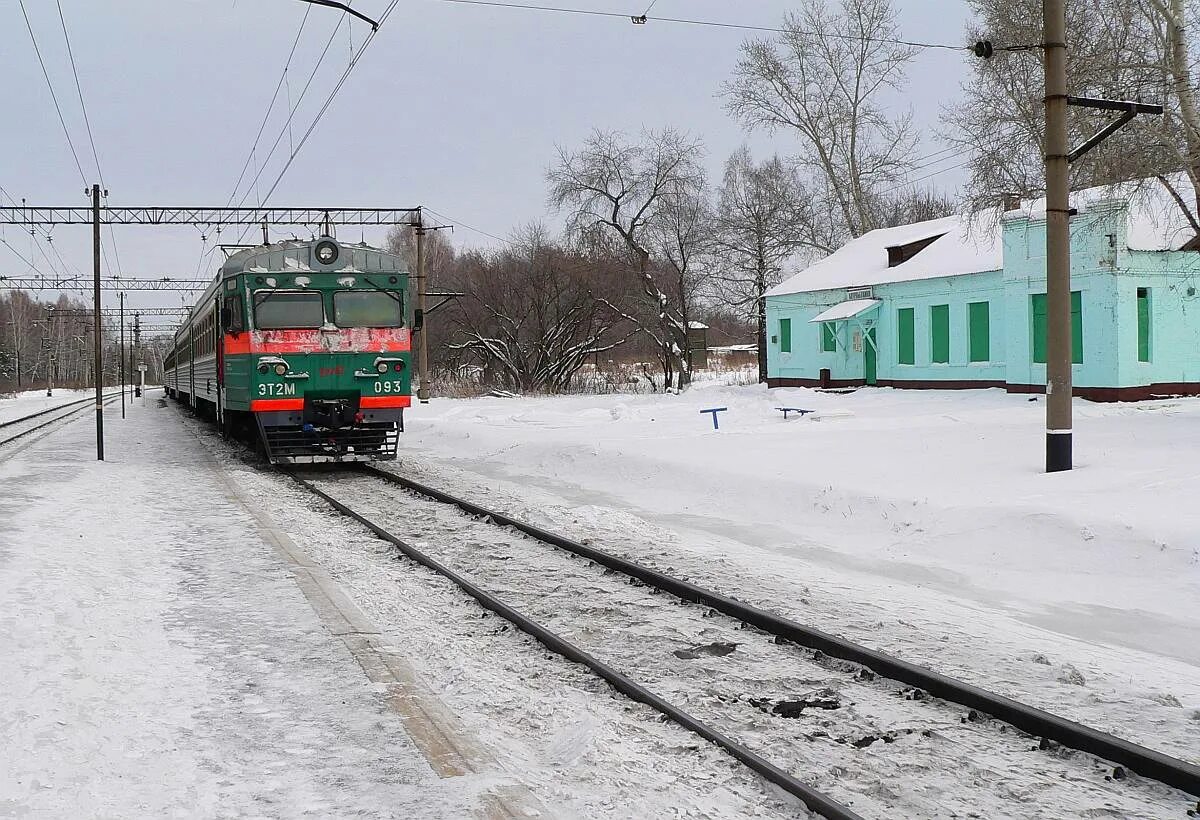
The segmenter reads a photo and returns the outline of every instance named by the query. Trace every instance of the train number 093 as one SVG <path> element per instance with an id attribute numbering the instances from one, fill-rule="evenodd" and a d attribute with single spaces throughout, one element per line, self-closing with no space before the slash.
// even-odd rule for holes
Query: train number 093
<path id="1" fill-rule="evenodd" d="M 403 393 L 403 385 L 401 381 L 397 380 L 395 381 L 377 381 L 374 385 L 374 389 L 376 393 Z"/>

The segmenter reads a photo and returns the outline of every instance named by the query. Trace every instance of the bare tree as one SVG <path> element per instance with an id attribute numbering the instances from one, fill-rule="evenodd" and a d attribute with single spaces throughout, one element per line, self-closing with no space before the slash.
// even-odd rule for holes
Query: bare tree
<path id="1" fill-rule="evenodd" d="M 456 283 L 467 293 L 452 313 L 455 337 L 448 348 L 474 356 L 490 380 L 524 391 L 562 391 L 585 363 L 620 346 L 633 330 L 609 307 L 613 294 L 609 291 L 614 279 L 612 268 L 566 251 L 549 241 L 542 226 L 529 226 L 518 233 L 511 247 L 491 253 L 470 252 L 461 256 L 456 265 Z"/>
<path id="2" fill-rule="evenodd" d="M 759 380 L 766 380 L 766 291 L 780 281 L 783 262 L 790 257 L 805 250 L 827 254 L 831 249 L 814 243 L 811 228 L 814 218 L 806 189 L 796 169 L 775 156 L 756 165 L 747 146 L 741 146 L 726 162 L 722 184 L 719 190 L 714 240 L 720 257 L 720 265 L 711 278 L 715 295 L 722 302 L 747 316 L 752 316 L 756 324 Z"/>
<path id="3" fill-rule="evenodd" d="M 455 269 L 456 252 L 450 241 L 448 230 L 426 231 L 424 238 L 424 259 L 428 291 L 459 290 L 452 281 Z M 452 330 L 447 321 L 446 307 L 441 307 L 435 313 L 426 317 L 423 331 L 429 334 L 429 348 L 431 371 L 443 372 L 454 364 L 455 352 L 449 345 Z M 416 254 L 415 233 L 409 225 L 392 226 L 387 235 L 384 244 L 385 249 L 400 256 L 405 262 L 410 273 L 410 304 L 415 306 L 415 290 Z M 438 300 L 434 298 L 430 305 L 436 305 Z"/>
<path id="4" fill-rule="evenodd" d="M 1076 0 L 1068 5 L 1068 75 L 1072 95 L 1163 102 L 1167 113 L 1162 117 L 1140 117 L 1071 167 L 1073 187 L 1081 188 L 1139 179 L 1160 179 L 1200 234 L 1196 216 L 1200 201 L 1200 119 L 1194 99 L 1195 80 L 1189 54 L 1197 15 L 1186 0 Z M 973 60 L 961 103 L 943 111 L 943 139 L 968 153 L 970 160 L 969 204 L 977 211 L 996 204 L 1001 191 L 1033 196 L 1043 192 L 1044 78 L 1038 48 L 999 52 L 990 60 Z M 976 18 L 969 34 L 1009 46 L 1041 42 L 1041 0 L 968 0 Z M 1078 144 L 1111 120 L 1111 113 L 1073 107 L 1069 111 L 1070 142 Z M 1186 170 L 1191 190 L 1179 192 L 1165 175 Z"/>
<path id="5" fill-rule="evenodd" d="M 700 142 L 670 128 L 659 131 L 644 131 L 639 142 L 631 142 L 620 132 L 595 131 L 577 152 L 560 148 L 558 160 L 547 173 L 550 203 L 559 210 L 567 210 L 570 232 L 593 247 L 622 250 L 654 317 L 655 335 L 668 384 L 676 373 L 680 385 L 689 379 L 686 308 L 664 283 L 651 255 L 663 246 L 663 237 L 670 233 L 667 222 L 678 217 L 704 188 L 704 176 L 700 161 L 704 151 Z"/>
<path id="6" fill-rule="evenodd" d="M 801 0 L 798 11 L 786 16 L 778 39 L 744 42 L 740 60 L 724 90 L 728 110 L 749 126 L 789 130 L 800 139 L 800 160 L 811 177 L 809 192 L 815 212 L 833 216 L 826 225 L 813 221 L 810 243 L 831 249 L 880 225 L 879 193 L 895 186 L 912 166 L 912 154 L 915 142 L 910 115 L 891 116 L 884 110 L 883 97 L 887 91 L 899 89 L 915 49 L 885 41 L 898 35 L 895 15 L 889 0 L 841 0 L 833 6 L 825 0 Z"/>

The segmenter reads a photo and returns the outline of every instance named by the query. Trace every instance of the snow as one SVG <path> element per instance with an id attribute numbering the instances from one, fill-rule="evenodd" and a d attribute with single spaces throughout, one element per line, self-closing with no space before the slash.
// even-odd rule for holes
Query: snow
<path id="1" fill-rule="evenodd" d="M 1003 262 L 1000 209 L 993 209 L 974 215 L 955 215 L 903 226 L 874 230 L 854 239 L 825 258 L 798 272 L 767 292 L 771 296 L 930 279 L 1002 269 Z M 1127 246 L 1134 250 L 1176 250 L 1195 236 L 1194 230 L 1165 187 L 1153 179 L 1131 183 L 1095 187 L 1071 193 L 1071 204 L 1083 216 L 1090 207 L 1125 200 L 1130 202 L 1127 226 Z M 935 237 L 939 237 L 907 261 L 889 268 L 887 248 Z M 1024 201 L 1020 208 L 1003 214 L 1003 218 L 1045 219 L 1046 205 L 1044 198 Z M 1177 191 L 1191 191 L 1191 184 L 1183 173 L 1167 176 Z"/>
<path id="2" fill-rule="evenodd" d="M 967 216 L 951 216 L 897 227 L 874 230 L 852 240 L 828 256 L 787 279 L 767 292 L 768 297 L 828 289 L 870 286 L 892 282 L 913 281 L 1001 269 L 1002 249 L 999 229 L 987 228 L 998 221 L 986 214 L 973 221 Z M 910 259 L 894 267 L 889 267 L 887 248 L 932 238 L 939 237 Z"/>
<path id="3" fill-rule="evenodd" d="M 0 397 L 0 423 L 12 420 L 44 410 L 50 409 L 93 396 L 93 390 L 75 390 L 55 389 L 51 397 L 46 397 L 46 390 L 23 391 L 11 397 Z"/>
<path id="4" fill-rule="evenodd" d="M 437 400 L 407 413 L 401 467 L 421 479 L 485 496 L 506 511 L 556 527 L 792 617 L 1195 762 L 1200 760 L 1200 610 L 1200 512 L 1194 454 L 1200 443 L 1200 401 L 1179 399 L 1132 405 L 1076 404 L 1076 471 L 1043 475 L 1044 403 L 999 391 L 900 391 L 870 388 L 844 395 L 808 390 L 705 386 L 680 395 Z M 718 405 L 729 407 L 717 432 L 697 410 Z M 774 408 L 783 404 L 819 412 L 785 421 Z M 1071 668 L 1083 675 L 1084 685 L 1068 683 Z"/>
<path id="5" fill-rule="evenodd" d="M 848 319 L 859 315 L 877 306 L 882 302 L 878 299 L 857 299 L 840 303 L 824 311 L 809 321 L 814 322 L 821 322 Z"/>
<path id="6" fill-rule="evenodd" d="M 106 462 L 95 461 L 90 419 L 69 423 L 0 461 L 0 728 L 0 817 L 374 817 L 467 816 L 480 784 L 475 776 L 443 780 L 436 777 L 343 645 L 327 633 L 278 555 L 255 534 L 248 514 L 223 491 L 196 440 L 182 431 L 174 414 L 151 403 L 132 406 L 125 421 L 108 409 Z"/>
<path id="7" fill-rule="evenodd" d="M 257 469 L 207 427 L 153 400 L 107 416 L 108 462 L 93 461 L 90 417 L 64 426 L 0 457 L 0 757 L 0 817 L 477 817 L 479 795 L 498 784 L 524 786 L 551 815 L 567 817 L 799 817 L 805 814 L 722 753 L 486 614 L 456 589 L 318 503 L 282 476 Z M 1133 405 L 1076 404 L 1077 471 L 1041 474 L 1044 402 L 1001 392 L 864 389 L 844 394 L 729 386 L 710 378 L 679 395 L 440 399 L 410 409 L 395 469 L 755 604 L 1195 762 L 1200 761 L 1200 545 L 1199 400 L 1170 399 Z M 785 675 L 796 653 L 720 617 L 691 625 L 692 611 L 492 526 L 394 494 L 365 498 L 403 537 L 515 595 L 535 614 L 708 720 L 722 720 L 715 693 L 784 700 L 815 691 L 835 677 L 850 706 L 784 725 L 763 716 L 724 727 L 752 746 L 796 755 L 811 780 L 891 816 L 1037 816 L 1171 816 L 1179 798 L 1135 777 L 1113 786 L 1088 758 L 1022 752 L 1019 735 L 1003 749 L 972 741 L 989 726 L 961 720 L 954 706 L 931 718 L 901 697 L 880 700 L 832 667 Z M 382 693 L 313 612 L 284 561 L 263 540 L 226 481 L 304 547 L 309 559 L 339 585 L 492 761 L 482 774 L 440 779 L 431 771 Z M 908 734 L 858 750 L 799 740 L 820 725 L 841 732 L 934 727 L 932 745 Z M 739 644 L 732 653 L 685 658 L 673 652 L 716 643 Z M 568 574 L 590 578 L 593 596 L 571 596 Z M 715 432 L 699 408 L 728 406 Z M 977 806 L 952 786 L 959 781 L 988 798 Z M 783 421 L 778 405 L 818 411 Z"/>
<path id="8" fill-rule="evenodd" d="M 1100 186 L 1072 192 L 1070 202 L 1082 217 L 1091 208 L 1127 200 L 1130 204 L 1127 226 L 1127 245 L 1130 249 L 1153 251 L 1176 250 L 1195 237 L 1196 232 L 1165 186 L 1153 179 L 1108 186 Z M 1020 209 L 1008 214 L 1033 219 L 1046 219 L 1046 198 L 1042 198 L 1024 202 Z M 1184 172 L 1166 175 L 1172 186 L 1186 198 L 1193 185 Z M 1014 218 L 1006 214 L 1005 218 Z"/>

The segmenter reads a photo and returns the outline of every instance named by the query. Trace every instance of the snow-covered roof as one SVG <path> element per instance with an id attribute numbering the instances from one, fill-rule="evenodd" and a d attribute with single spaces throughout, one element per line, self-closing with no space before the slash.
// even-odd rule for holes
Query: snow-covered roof
<path id="1" fill-rule="evenodd" d="M 1070 199 L 1071 206 L 1083 215 L 1090 207 L 1125 202 L 1129 203 L 1127 222 L 1127 246 L 1133 250 L 1162 251 L 1179 249 L 1197 235 L 1195 231 L 1167 188 L 1157 180 L 1147 179 L 1113 185 L 1095 187 L 1073 192 Z M 1044 219 L 1046 215 L 1046 198 L 1023 202 L 1021 208 L 1005 214 L 1004 219 L 1022 218 Z M 1173 188 L 1187 201 L 1194 199 L 1192 184 L 1184 172 L 1165 176 Z"/>
<path id="2" fill-rule="evenodd" d="M 824 311 L 808 321 L 815 322 L 837 321 L 851 318 L 869 310 L 882 303 L 879 299 L 868 298 L 851 300 L 840 303 Z"/>
<path id="3" fill-rule="evenodd" d="M 997 270 L 1003 266 L 1001 219 L 1045 218 L 1045 198 L 1023 202 L 1022 207 L 1002 215 L 998 209 L 972 217 L 960 214 L 898 227 L 874 230 L 852 240 L 828 256 L 787 279 L 766 293 L 772 296 L 911 281 Z M 1082 215 L 1092 206 L 1128 201 L 1127 247 L 1134 250 L 1176 250 L 1195 237 L 1195 232 L 1165 186 L 1153 180 L 1080 190 L 1072 194 L 1071 203 Z M 932 239 L 928 245 L 901 263 L 889 268 L 888 248 L 906 245 Z M 1191 196 L 1191 183 L 1181 174 L 1168 177 L 1174 187 L 1186 197 Z"/>
<path id="4" fill-rule="evenodd" d="M 833 253 L 768 291 L 767 296 L 774 296 L 811 291 L 873 285 L 901 281 L 911 281 L 1000 269 L 1002 262 L 1000 230 L 987 227 L 998 221 L 985 215 L 973 222 L 968 216 L 951 216 L 902 226 L 873 230 L 849 242 Z M 913 257 L 893 267 L 889 267 L 888 247 L 902 246 L 930 239 L 934 240 Z"/>

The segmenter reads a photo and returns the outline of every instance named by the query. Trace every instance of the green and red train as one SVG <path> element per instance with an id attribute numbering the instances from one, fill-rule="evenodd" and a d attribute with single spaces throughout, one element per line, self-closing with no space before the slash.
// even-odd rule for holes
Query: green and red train
<path id="1" fill-rule="evenodd" d="M 362 244 L 342 244 L 327 235 L 309 241 L 286 241 L 238 251 L 229 257 L 177 332 L 164 366 L 166 393 L 192 407 L 198 414 L 214 419 L 226 434 L 255 438 L 272 462 L 380 460 L 395 459 L 405 408 L 410 406 L 411 313 L 407 308 L 408 273 L 400 256 Z"/>

